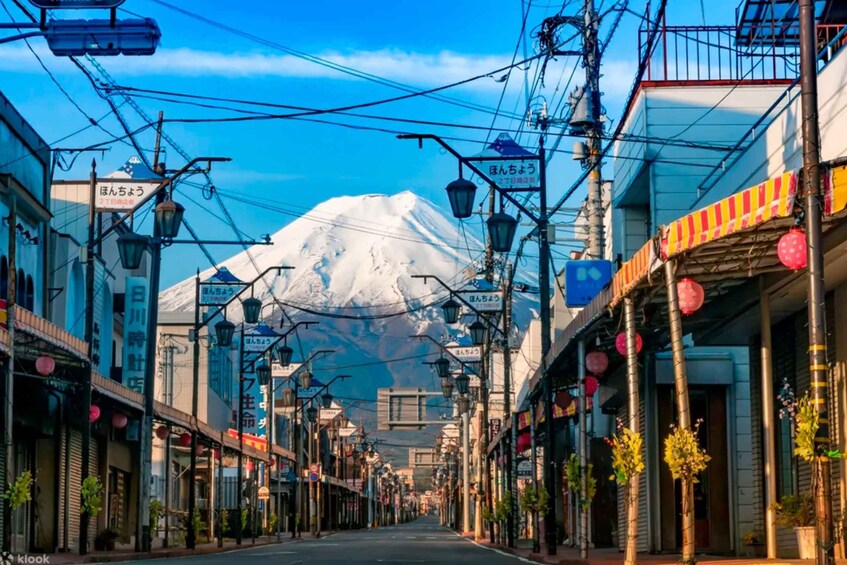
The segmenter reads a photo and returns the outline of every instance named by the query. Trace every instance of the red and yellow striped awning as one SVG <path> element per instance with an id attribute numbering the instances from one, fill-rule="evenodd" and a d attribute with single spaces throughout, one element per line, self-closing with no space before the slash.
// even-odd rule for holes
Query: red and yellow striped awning
<path id="1" fill-rule="evenodd" d="M 680 218 L 662 229 L 662 253 L 665 260 L 710 242 L 762 224 L 772 219 L 791 216 L 794 211 L 794 202 L 797 191 L 797 171 L 786 173 L 723 199 L 713 204 Z"/>
<path id="2" fill-rule="evenodd" d="M 554 419 L 565 417 L 575 417 L 578 413 L 578 399 L 574 397 L 566 410 L 554 403 L 553 406 L 553 415 Z M 530 410 L 517 413 L 518 426 L 518 430 L 522 430 L 530 426 Z M 543 411 L 540 404 L 537 410 L 537 419 L 539 423 L 544 421 Z M 591 411 L 593 404 L 593 399 L 588 397 L 588 410 Z"/>
<path id="3" fill-rule="evenodd" d="M 613 295 L 611 306 L 613 307 L 618 303 L 634 288 L 648 276 L 656 262 L 655 241 L 651 239 L 638 251 L 633 255 L 631 259 L 625 262 L 615 274 L 612 281 Z"/>

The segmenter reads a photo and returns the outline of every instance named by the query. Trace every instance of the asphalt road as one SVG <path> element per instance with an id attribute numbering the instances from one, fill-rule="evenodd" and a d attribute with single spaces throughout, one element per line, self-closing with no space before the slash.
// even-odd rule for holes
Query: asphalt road
<path id="1" fill-rule="evenodd" d="M 220 565 L 236 563 L 247 565 L 259 564 L 298 565 L 356 563 L 415 564 L 473 563 L 500 564 L 515 564 L 526 560 L 477 545 L 440 526 L 436 517 L 423 517 L 414 522 L 394 527 L 342 532 L 319 539 L 237 550 L 224 553 L 179 558 L 180 565 Z M 162 565 L 162 559 L 133 562 L 154 565 Z"/>

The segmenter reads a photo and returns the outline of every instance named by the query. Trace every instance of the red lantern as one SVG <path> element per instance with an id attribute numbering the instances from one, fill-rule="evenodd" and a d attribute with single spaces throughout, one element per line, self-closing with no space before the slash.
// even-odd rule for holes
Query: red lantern
<path id="1" fill-rule="evenodd" d="M 157 428 L 155 433 L 158 439 L 163 440 L 167 439 L 169 435 L 170 431 L 167 426 L 163 425 L 162 425 Z"/>
<path id="2" fill-rule="evenodd" d="M 701 285 L 695 281 L 689 278 L 682 278 L 677 283 L 679 303 L 680 310 L 683 315 L 688 315 L 692 314 L 701 308 L 705 299 L 705 294 Z"/>
<path id="3" fill-rule="evenodd" d="M 530 434 L 528 431 L 518 435 L 517 439 L 516 452 L 521 453 L 525 451 L 531 447 L 531 439 Z"/>
<path id="4" fill-rule="evenodd" d="M 558 391 L 555 396 L 555 404 L 564 410 L 568 409 L 572 403 L 572 397 L 568 391 Z"/>
<path id="5" fill-rule="evenodd" d="M 587 397 L 593 396 L 597 391 L 599 387 L 599 382 L 596 378 L 592 376 L 588 376 L 585 380 L 585 392 Z"/>
<path id="6" fill-rule="evenodd" d="M 215 448 L 217 449 L 214 449 L 214 457 L 216 460 L 220 460 L 221 458 L 221 451 L 219 448 Z"/>
<path id="7" fill-rule="evenodd" d="M 43 376 L 47 376 L 53 373 L 55 369 L 55 360 L 50 356 L 46 355 L 42 355 L 37 358 L 35 362 L 36 371 Z"/>
<path id="8" fill-rule="evenodd" d="M 89 415 L 89 422 L 92 423 L 98 420 L 101 414 L 101 411 L 98 405 L 91 405 Z"/>
<path id="9" fill-rule="evenodd" d="M 204 445 L 198 443 L 197 447 L 195 452 L 197 456 L 201 456 L 205 450 L 205 446 L 202 446 Z"/>
<path id="10" fill-rule="evenodd" d="M 609 362 L 608 357 L 603 351 L 592 351 L 586 355 L 585 362 L 586 369 L 591 373 L 598 375 L 600 375 L 606 371 Z"/>
<path id="11" fill-rule="evenodd" d="M 798 271 L 807 268 L 807 244 L 805 234 L 803 230 L 799 228 L 792 228 L 780 238 L 777 248 L 777 254 L 781 263 L 788 268 L 794 271 Z"/>
<path id="12" fill-rule="evenodd" d="M 119 412 L 117 412 L 112 414 L 112 426 L 117 429 L 122 429 L 126 427 L 128 420 L 127 415 Z"/>
<path id="13" fill-rule="evenodd" d="M 273 457 L 269 460 L 268 465 L 270 468 L 274 467 L 275 463 L 275 461 Z"/>
<path id="14" fill-rule="evenodd" d="M 627 355 L 627 339 L 626 332 L 620 332 L 616 337 L 615 346 L 620 355 L 625 356 Z M 640 353 L 642 349 L 643 345 L 643 341 L 639 333 L 635 333 L 636 350 L 636 354 Z"/>
<path id="15" fill-rule="evenodd" d="M 248 460 L 246 466 L 246 467 L 249 472 L 252 472 L 254 468 L 254 465 L 252 460 Z"/>
<path id="16" fill-rule="evenodd" d="M 179 440 L 180 444 L 184 447 L 188 447 L 191 445 L 192 437 L 190 433 L 186 432 L 184 432 L 179 436 Z"/>

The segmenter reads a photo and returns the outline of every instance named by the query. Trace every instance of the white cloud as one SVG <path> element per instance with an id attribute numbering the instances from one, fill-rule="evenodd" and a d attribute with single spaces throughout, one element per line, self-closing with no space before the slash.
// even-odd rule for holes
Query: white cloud
<path id="1" fill-rule="evenodd" d="M 354 76 L 290 55 L 274 55 L 255 52 L 242 52 L 228 53 L 185 48 L 175 49 L 161 48 L 153 57 L 124 57 L 103 59 L 111 74 L 118 76 L 135 76 L 148 75 L 201 77 L 254 78 L 270 77 L 351 80 Z M 403 83 L 418 85 L 439 85 L 453 83 L 507 66 L 512 59 L 508 56 L 463 54 L 445 51 L 432 54 L 409 52 L 393 48 L 375 51 L 327 52 L 319 54 L 320 58 L 367 73 Z M 0 70 L 5 71 L 38 73 L 42 71 L 24 45 L 10 45 L 0 48 Z M 47 61 L 53 59 L 45 45 L 33 45 L 50 67 L 61 71 L 72 68 L 67 62 Z M 493 78 L 482 78 L 467 86 L 473 88 L 502 88 Z"/>

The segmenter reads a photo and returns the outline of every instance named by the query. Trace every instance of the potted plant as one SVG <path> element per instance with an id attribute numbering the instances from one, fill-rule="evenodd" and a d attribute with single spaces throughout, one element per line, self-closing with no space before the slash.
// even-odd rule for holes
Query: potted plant
<path id="1" fill-rule="evenodd" d="M 764 545 L 761 537 L 758 532 L 750 530 L 745 532 L 743 535 L 743 542 L 745 546 L 746 557 L 749 558 L 763 557 L 764 553 L 763 549 Z"/>
<path id="2" fill-rule="evenodd" d="M 813 559 L 815 555 L 814 500 L 810 494 L 800 496 L 796 495 L 783 496 L 779 502 L 773 503 L 770 507 L 776 514 L 776 525 L 793 528 L 797 538 L 800 559 Z"/>
<path id="3" fill-rule="evenodd" d="M 115 548 L 115 541 L 119 536 L 118 532 L 111 528 L 106 528 L 98 533 L 95 539 L 95 550 L 100 551 L 113 551 Z"/>

